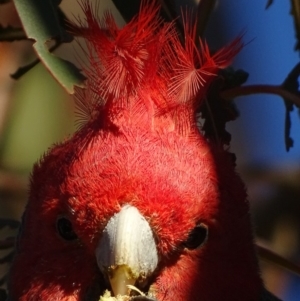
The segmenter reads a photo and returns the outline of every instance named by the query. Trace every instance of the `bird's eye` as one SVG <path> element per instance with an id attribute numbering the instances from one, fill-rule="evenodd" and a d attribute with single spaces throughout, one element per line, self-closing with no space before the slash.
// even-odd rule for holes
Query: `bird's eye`
<path id="1" fill-rule="evenodd" d="M 208 229 L 206 225 L 202 224 L 198 225 L 190 232 L 188 237 L 186 241 L 184 243 L 184 247 L 185 247 L 192 250 L 197 248 L 201 246 L 206 242 L 208 235 Z"/>
<path id="2" fill-rule="evenodd" d="M 64 239 L 68 241 L 74 240 L 78 237 L 77 236 L 73 229 L 72 224 L 67 218 L 63 217 L 57 219 L 57 229 L 59 233 L 60 236 Z"/>

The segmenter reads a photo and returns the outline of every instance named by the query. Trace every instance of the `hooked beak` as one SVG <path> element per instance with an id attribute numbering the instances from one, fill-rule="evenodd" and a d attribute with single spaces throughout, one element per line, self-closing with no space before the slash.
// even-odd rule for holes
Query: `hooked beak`
<path id="1" fill-rule="evenodd" d="M 153 273 L 157 266 L 158 262 L 158 256 L 155 242 L 151 228 L 146 220 L 135 207 L 126 204 L 118 213 L 111 217 L 104 230 L 101 238 L 96 249 L 97 263 L 102 273 L 107 275 L 111 285 L 112 290 L 115 296 L 120 295 L 129 295 L 129 290 L 127 285 L 134 285 L 137 280 L 142 281 L 146 279 Z"/>

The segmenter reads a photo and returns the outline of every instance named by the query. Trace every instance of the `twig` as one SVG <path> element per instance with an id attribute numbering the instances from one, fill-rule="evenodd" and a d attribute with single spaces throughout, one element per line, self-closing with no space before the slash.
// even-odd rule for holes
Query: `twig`
<path id="1" fill-rule="evenodd" d="M 241 86 L 230 89 L 223 91 L 220 93 L 222 98 L 228 100 L 230 100 L 236 97 L 238 97 L 253 94 L 275 94 L 280 96 L 285 99 L 289 100 L 295 104 L 300 107 L 300 97 L 288 91 L 281 86 L 271 85 L 249 85 L 247 86 Z"/>
<path id="2" fill-rule="evenodd" d="M 258 256 L 263 260 L 269 262 L 287 270 L 299 276 L 300 276 L 300 266 L 289 260 L 279 255 L 267 248 L 257 244 L 256 246 L 257 248 Z"/>

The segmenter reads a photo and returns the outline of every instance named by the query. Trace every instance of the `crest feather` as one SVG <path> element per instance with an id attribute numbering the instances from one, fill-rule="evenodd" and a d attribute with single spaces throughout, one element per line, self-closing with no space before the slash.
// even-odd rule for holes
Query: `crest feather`
<path id="1" fill-rule="evenodd" d="M 169 119 L 169 129 L 176 130 L 186 136 L 196 128 L 195 115 L 195 109 L 202 100 L 210 84 L 214 79 L 220 69 L 228 66 L 243 46 L 241 36 L 235 39 L 231 44 L 212 55 L 206 42 L 199 40 L 199 48 L 196 44 L 196 23 L 192 24 L 190 16 L 184 15 L 184 45 L 182 45 L 173 23 L 163 22 L 158 15 L 159 7 L 155 1 L 142 1 L 139 14 L 120 30 L 116 24 L 111 14 L 106 11 L 102 20 L 98 21 L 90 3 L 86 0 L 81 4 L 85 14 L 85 21 L 80 22 L 81 27 L 72 26 L 73 32 L 84 37 L 87 43 L 90 66 L 86 68 L 85 72 L 88 78 L 87 89 L 92 89 L 92 93 L 84 93 L 85 97 L 92 97 L 98 101 L 84 100 L 81 93 L 80 104 L 82 110 L 85 103 L 88 109 L 94 108 L 96 103 L 111 109 L 110 116 L 111 121 L 116 124 L 121 123 L 118 119 L 119 114 L 113 114 L 117 109 L 125 111 L 121 115 L 124 123 L 124 116 L 128 116 L 128 124 L 145 126 L 147 121 L 149 126 L 158 130 L 166 126 L 166 119 Z M 99 114 L 104 112 L 108 115 L 108 110 L 99 110 Z"/>

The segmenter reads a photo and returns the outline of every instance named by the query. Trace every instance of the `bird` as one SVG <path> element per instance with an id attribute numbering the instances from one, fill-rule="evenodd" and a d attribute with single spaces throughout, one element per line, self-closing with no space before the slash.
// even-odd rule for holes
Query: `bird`
<path id="1" fill-rule="evenodd" d="M 204 41 L 196 38 L 196 26 L 187 15 L 184 21 L 184 43 L 173 22 L 166 22 L 159 17 L 159 5 L 154 1 L 143 1 L 138 15 L 123 27 L 118 27 L 111 13 L 106 12 L 100 20 L 93 6 L 84 0 L 80 3 L 85 17 L 69 27 L 72 33 L 85 39 L 89 65 L 82 67 L 87 79 L 85 89 L 77 88 L 75 97 L 81 122 L 79 129 L 69 138 L 52 146 L 34 166 L 31 174 L 28 201 L 22 221 L 8 283 L 9 301 L 96 301 L 100 300 L 173 301 L 280 301 L 265 289 L 261 276 L 254 243 L 246 189 L 241 177 L 237 174 L 231 153 L 220 143 L 207 139 L 198 127 L 197 110 L 203 103 L 208 90 L 217 78 L 220 70 L 228 67 L 243 45 L 241 35 L 213 55 Z"/>

